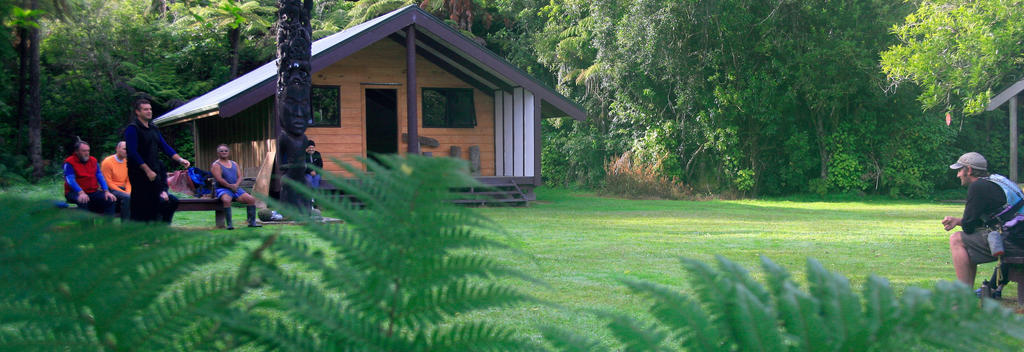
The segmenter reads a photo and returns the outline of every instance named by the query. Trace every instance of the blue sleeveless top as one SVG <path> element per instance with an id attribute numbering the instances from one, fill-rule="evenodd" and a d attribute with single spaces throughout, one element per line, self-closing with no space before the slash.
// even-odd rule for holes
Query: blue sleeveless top
<path id="1" fill-rule="evenodd" d="M 226 167 L 220 164 L 221 172 L 221 176 L 227 183 L 232 184 L 236 183 L 238 179 L 238 171 L 237 164 L 233 161 L 231 161 L 231 167 Z M 222 185 L 218 184 L 218 188 L 224 188 Z M 219 164 L 219 162 L 215 160 L 214 164 Z"/>

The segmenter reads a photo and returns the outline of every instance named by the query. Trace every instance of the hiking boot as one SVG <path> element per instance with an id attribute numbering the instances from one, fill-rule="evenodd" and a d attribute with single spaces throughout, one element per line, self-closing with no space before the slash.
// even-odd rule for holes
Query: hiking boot
<path id="1" fill-rule="evenodd" d="M 262 227 L 262 225 L 257 223 L 256 221 L 257 215 L 256 217 L 257 213 L 255 206 L 247 206 L 247 218 L 248 226 L 251 227 Z"/>
<path id="2" fill-rule="evenodd" d="M 991 290 L 990 288 L 991 292 L 988 298 L 997 299 L 1001 299 L 1001 290 Z M 978 298 L 982 298 L 984 294 L 984 288 L 980 288 L 975 290 L 975 293 Z"/>
<path id="3" fill-rule="evenodd" d="M 227 230 L 233 230 L 234 228 L 232 221 L 232 216 L 231 207 L 230 206 L 224 208 L 226 227 Z"/>

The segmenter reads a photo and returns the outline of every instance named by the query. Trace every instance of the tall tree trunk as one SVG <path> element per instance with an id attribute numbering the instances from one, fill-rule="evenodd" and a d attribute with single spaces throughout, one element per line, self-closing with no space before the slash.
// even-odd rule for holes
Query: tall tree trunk
<path id="1" fill-rule="evenodd" d="M 30 154 L 33 170 L 32 176 L 34 181 L 38 181 L 43 175 L 43 164 L 41 152 L 41 120 L 40 87 L 40 66 L 39 28 L 28 28 L 29 71 L 28 90 L 28 105 L 26 111 L 29 117 L 29 146 Z M 38 0 L 31 0 L 30 10 L 38 10 Z"/>
<path id="2" fill-rule="evenodd" d="M 230 76 L 232 80 L 238 76 L 239 49 L 240 41 L 240 28 L 233 28 L 235 29 L 230 29 L 228 33 L 230 46 L 230 61 L 231 59 L 230 68 Z"/>
<path id="3" fill-rule="evenodd" d="M 824 122 L 824 118 L 819 115 L 815 117 L 815 131 L 817 139 L 818 149 L 820 160 L 820 177 L 824 180 L 828 178 L 828 165 L 830 161 L 826 140 L 827 135 L 825 129 Z"/>
<path id="4" fill-rule="evenodd" d="M 28 120 L 26 112 L 28 97 L 28 88 L 26 84 L 29 72 L 28 71 L 29 52 L 28 43 L 28 29 L 21 28 L 17 31 L 19 40 L 18 47 L 19 67 L 17 83 L 18 85 L 18 96 L 16 122 L 16 131 L 17 136 L 16 149 L 16 153 L 20 154 L 23 153 L 27 154 L 24 148 L 24 137 L 25 133 L 22 130 L 24 121 Z"/>

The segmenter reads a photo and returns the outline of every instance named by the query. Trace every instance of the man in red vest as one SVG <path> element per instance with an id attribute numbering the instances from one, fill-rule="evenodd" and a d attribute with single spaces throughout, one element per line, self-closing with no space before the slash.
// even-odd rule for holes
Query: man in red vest
<path id="1" fill-rule="evenodd" d="M 109 190 L 96 159 L 90 156 L 90 146 L 83 141 L 77 141 L 73 147 L 74 153 L 66 159 L 63 168 L 65 177 L 65 196 L 68 202 L 77 204 L 79 208 L 88 210 L 97 213 L 112 216 L 114 212 L 114 205 L 117 199 Z"/>

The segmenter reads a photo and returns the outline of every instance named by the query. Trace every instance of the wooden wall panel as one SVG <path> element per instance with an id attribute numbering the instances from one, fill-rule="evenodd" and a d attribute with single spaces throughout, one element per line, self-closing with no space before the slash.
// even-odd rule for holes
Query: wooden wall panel
<path id="1" fill-rule="evenodd" d="M 341 87 L 341 127 L 309 128 L 306 136 L 316 141 L 318 149 L 325 159 L 325 168 L 329 171 L 341 171 L 327 160 L 333 157 L 353 162 L 359 157 L 365 157 L 365 89 L 397 89 L 398 136 L 407 132 L 405 76 L 405 47 L 389 40 L 382 40 L 313 74 L 313 85 L 336 85 Z M 485 176 L 495 176 L 494 139 L 494 98 L 489 93 L 474 89 L 474 103 L 477 115 L 477 126 L 473 128 L 423 128 L 420 122 L 419 135 L 437 139 L 441 145 L 435 148 L 421 147 L 422 152 L 431 152 L 436 156 L 447 156 L 451 146 L 459 146 L 463 151 L 462 158 L 468 160 L 468 150 L 470 146 L 479 146 L 481 150 L 481 174 Z M 419 56 L 417 60 L 417 92 L 421 92 L 423 87 L 444 88 L 473 88 L 468 84 Z M 407 148 L 404 142 L 400 137 L 398 149 L 403 155 Z M 417 114 L 422 110 L 417 106 Z"/>
<path id="2" fill-rule="evenodd" d="M 268 98 L 236 115 L 229 118 L 224 118 L 217 116 L 196 120 L 197 144 L 198 153 L 193 161 L 193 166 L 209 171 L 212 163 L 217 159 L 216 146 L 223 143 L 228 145 L 231 150 L 231 158 L 243 168 L 245 174 L 250 174 L 254 176 L 261 165 L 266 154 L 276 142 L 272 121 L 273 105 L 272 98 Z"/>
<path id="3" fill-rule="evenodd" d="M 397 93 L 398 137 L 407 130 L 405 102 L 405 48 L 399 44 L 384 39 L 314 74 L 313 85 L 340 85 L 341 127 L 320 127 L 307 129 L 306 135 L 315 142 L 325 161 L 325 170 L 339 172 L 341 168 L 328 161 L 334 157 L 354 164 L 358 158 L 365 158 L 365 88 L 395 89 Z M 225 142 L 232 150 L 232 158 L 244 168 L 255 172 L 261 165 L 263 158 L 276 142 L 272 96 L 231 118 L 210 117 L 195 121 L 197 130 L 197 154 L 194 165 L 206 169 L 216 158 L 215 146 Z M 423 128 L 420 123 L 420 135 L 436 139 L 440 144 L 439 148 L 421 147 L 422 152 L 431 152 L 436 156 L 447 156 L 452 145 L 462 148 L 462 158 L 468 160 L 468 151 L 471 146 L 479 146 L 481 153 L 481 175 L 496 176 L 496 160 L 506 159 L 510 163 L 505 166 L 510 172 L 513 147 L 511 135 L 512 119 L 494 121 L 506 109 L 511 118 L 513 105 L 511 94 L 505 95 L 501 92 L 485 92 L 474 88 L 474 102 L 477 115 L 477 126 L 473 128 Z M 473 87 L 421 57 L 417 58 L 418 92 L 424 87 L 443 88 L 471 88 Z M 404 154 L 406 149 L 405 143 L 399 139 L 398 151 Z M 495 133 L 510 134 L 507 138 L 495 138 Z M 505 100 L 495 104 L 495 94 Z M 495 158 L 503 154 L 510 154 L 503 158 Z"/>

